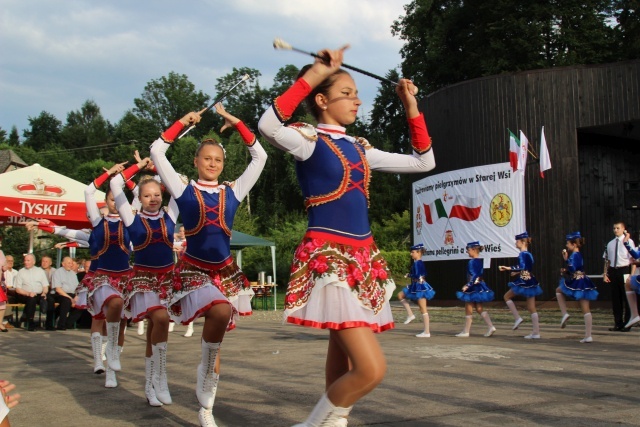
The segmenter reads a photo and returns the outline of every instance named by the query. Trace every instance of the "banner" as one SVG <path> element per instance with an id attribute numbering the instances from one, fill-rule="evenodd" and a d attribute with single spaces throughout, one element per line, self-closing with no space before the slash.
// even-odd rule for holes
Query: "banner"
<path id="1" fill-rule="evenodd" d="M 485 249 L 479 256 L 484 259 L 497 258 L 518 257 L 519 251 L 515 246 L 514 236 L 526 231 L 524 200 L 524 173 L 520 171 L 513 172 L 509 163 L 502 163 L 453 171 L 428 177 L 413 183 L 414 229 L 413 244 L 423 243 L 427 252 L 422 260 L 429 261 L 468 259 L 465 249 L 467 243 L 478 240 Z"/>

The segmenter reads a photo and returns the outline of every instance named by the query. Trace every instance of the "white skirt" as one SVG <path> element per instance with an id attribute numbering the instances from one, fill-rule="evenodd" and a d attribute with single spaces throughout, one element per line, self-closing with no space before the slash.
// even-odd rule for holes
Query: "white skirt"
<path id="1" fill-rule="evenodd" d="M 112 287 L 107 285 L 104 285 L 99 287 L 93 292 L 90 305 L 87 310 L 96 318 L 106 318 L 107 310 L 106 302 L 113 298 L 123 298 L 122 294 Z M 126 319 L 124 309 L 121 314 L 122 319 Z"/>
<path id="2" fill-rule="evenodd" d="M 159 295 L 154 292 L 137 292 L 130 296 L 129 305 L 129 310 L 125 310 L 125 316 L 132 319 L 133 322 L 139 322 L 144 320 L 152 311 L 160 309 L 161 310 L 167 310 L 166 305 L 161 303 Z"/>
<path id="3" fill-rule="evenodd" d="M 238 313 L 234 306 L 233 302 L 226 298 L 218 288 L 210 283 L 209 283 L 188 293 L 174 303 L 169 311 L 171 319 L 175 322 L 187 325 L 199 317 L 214 305 L 223 303 L 232 305 L 232 312 L 227 330 L 233 329 L 237 320 Z M 175 305 L 179 305 L 180 311 L 175 309 Z M 236 295 L 232 300 L 238 300 Z M 181 314 L 176 314 L 177 311 Z"/>
<path id="4" fill-rule="evenodd" d="M 76 293 L 76 297 L 77 295 L 77 300 L 75 308 L 78 309 L 88 309 L 88 303 L 87 301 L 88 291 L 86 288 Z"/>
<path id="5" fill-rule="evenodd" d="M 286 310 L 284 314 L 284 320 L 289 323 L 322 329 L 329 329 L 340 330 L 357 327 L 368 327 L 375 332 L 380 332 L 394 328 L 394 322 L 388 299 L 376 316 L 372 310 L 362 306 L 347 285 L 338 285 L 339 281 L 332 284 L 321 284 L 322 280 L 317 280 L 305 305 Z"/>

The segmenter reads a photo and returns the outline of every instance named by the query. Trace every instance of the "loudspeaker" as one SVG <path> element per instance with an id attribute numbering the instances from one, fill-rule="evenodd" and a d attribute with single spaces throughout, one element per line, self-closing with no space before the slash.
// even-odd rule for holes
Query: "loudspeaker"
<path id="1" fill-rule="evenodd" d="M 624 182 L 624 201 L 625 209 L 630 210 L 640 209 L 640 182 Z"/>

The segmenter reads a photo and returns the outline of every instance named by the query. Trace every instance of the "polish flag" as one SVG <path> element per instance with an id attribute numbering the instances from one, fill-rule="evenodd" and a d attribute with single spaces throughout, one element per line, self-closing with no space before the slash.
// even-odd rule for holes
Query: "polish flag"
<path id="1" fill-rule="evenodd" d="M 458 195 L 455 199 L 454 203 L 449 214 L 449 218 L 458 218 L 467 221 L 475 221 L 480 215 L 482 204 L 482 198 L 474 198 Z"/>

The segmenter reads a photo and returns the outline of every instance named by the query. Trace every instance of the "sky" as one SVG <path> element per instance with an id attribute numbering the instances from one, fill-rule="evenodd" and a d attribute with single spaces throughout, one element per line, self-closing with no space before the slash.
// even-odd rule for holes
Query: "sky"
<path id="1" fill-rule="evenodd" d="M 86 100 L 94 100 L 110 123 L 117 123 L 127 111 L 133 108 L 133 99 L 141 96 L 147 82 L 168 75 L 171 71 L 186 75 L 196 88 L 214 98 L 216 79 L 231 72 L 234 67 L 258 68 L 262 75 L 259 80 L 261 87 L 270 87 L 277 70 L 290 63 L 300 67 L 312 61 L 311 56 L 289 51 L 275 51 L 271 45 L 278 36 L 297 48 L 315 52 L 325 47 L 336 48 L 347 43 L 351 46 L 345 56 L 345 63 L 383 76 L 391 69 L 400 69 L 402 40 L 391 35 L 391 24 L 404 14 L 404 5 L 410 0 L 197 0 L 189 2 L 162 0 L 118 0 L 108 1 L 64 0 L 3 0 L 0 12 L 0 127 L 8 132 L 15 125 L 22 140 L 22 133 L 29 125 L 29 117 L 36 118 L 43 110 L 51 113 L 64 124 L 68 113 L 79 110 Z M 380 81 L 353 72 L 363 103 L 363 115 L 370 111 Z"/>

